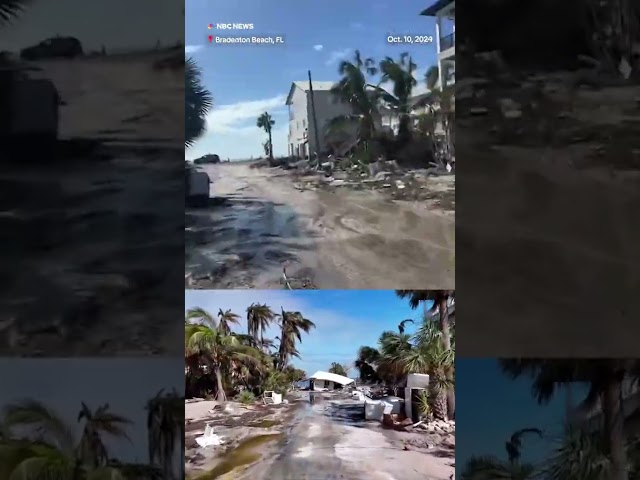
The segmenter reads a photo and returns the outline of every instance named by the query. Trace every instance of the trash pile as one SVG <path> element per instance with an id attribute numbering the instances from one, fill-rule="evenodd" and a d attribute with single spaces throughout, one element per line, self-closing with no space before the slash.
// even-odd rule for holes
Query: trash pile
<path id="1" fill-rule="evenodd" d="M 299 160 L 282 168 L 291 171 L 296 180 L 294 186 L 298 191 L 319 190 L 332 190 L 338 188 L 349 188 L 357 190 L 378 190 L 397 200 L 435 200 L 438 204 L 441 197 L 448 197 L 442 201 L 444 207 L 454 209 L 455 160 L 449 163 L 441 163 L 431 162 L 427 168 L 402 168 L 397 161 L 380 158 L 376 161 L 366 164 L 354 158 L 336 158 L 329 156 L 325 161 L 318 164 L 308 160 Z"/>

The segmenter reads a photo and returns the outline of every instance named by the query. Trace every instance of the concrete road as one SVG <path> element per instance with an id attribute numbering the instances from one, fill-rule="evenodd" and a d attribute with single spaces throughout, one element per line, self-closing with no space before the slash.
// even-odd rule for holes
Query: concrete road
<path id="1" fill-rule="evenodd" d="M 449 480 L 455 471 L 453 452 L 444 453 L 438 447 L 427 451 L 403 450 L 402 440 L 418 434 L 402 433 L 382 430 L 378 422 L 364 422 L 363 417 L 363 405 L 354 402 L 317 397 L 315 401 L 301 409 L 282 443 L 278 445 L 259 463 L 245 472 L 242 478 L 296 480 L 359 480 L 363 479 L 382 480 Z"/>

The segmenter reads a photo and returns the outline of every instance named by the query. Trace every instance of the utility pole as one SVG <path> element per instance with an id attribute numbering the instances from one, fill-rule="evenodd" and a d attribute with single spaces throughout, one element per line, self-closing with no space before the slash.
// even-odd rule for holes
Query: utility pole
<path id="1" fill-rule="evenodd" d="M 313 122 L 314 138 L 316 146 L 316 156 L 318 163 L 316 168 L 320 168 L 320 142 L 317 121 L 314 99 L 314 95 L 313 91 L 311 74 L 310 69 L 308 72 L 309 86 L 312 114 Z"/>

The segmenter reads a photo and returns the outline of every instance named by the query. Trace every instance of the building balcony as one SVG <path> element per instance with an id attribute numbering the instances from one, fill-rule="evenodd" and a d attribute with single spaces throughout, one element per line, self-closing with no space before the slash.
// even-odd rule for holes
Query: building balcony
<path id="1" fill-rule="evenodd" d="M 440 39 L 440 52 L 443 52 L 455 46 L 455 32 L 451 34 L 446 36 L 445 36 Z"/>

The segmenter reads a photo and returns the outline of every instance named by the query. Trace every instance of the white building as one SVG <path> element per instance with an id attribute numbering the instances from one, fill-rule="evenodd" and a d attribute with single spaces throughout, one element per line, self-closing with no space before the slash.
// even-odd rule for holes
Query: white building
<path id="1" fill-rule="evenodd" d="M 336 84 L 332 82 L 318 81 L 312 81 L 313 93 L 313 104 L 317 121 L 320 146 L 316 146 L 316 127 L 314 123 L 314 112 L 312 108 L 311 94 L 308 81 L 297 81 L 292 83 L 286 103 L 289 108 L 289 120 L 288 151 L 290 155 L 304 158 L 316 152 L 321 153 L 325 148 L 325 134 L 329 121 L 337 117 L 351 113 L 349 105 L 339 101 L 329 90 Z"/>
<path id="2" fill-rule="evenodd" d="M 431 94 L 427 92 L 427 93 L 416 95 L 410 98 L 410 102 L 411 108 L 410 115 L 412 118 L 411 127 L 417 127 L 421 115 L 431 113 L 435 106 L 428 103 L 424 103 L 424 100 L 428 99 Z M 381 115 L 381 126 L 392 131 L 394 135 L 398 134 L 399 125 L 400 121 L 400 117 L 396 111 L 383 107 L 380 109 Z M 437 120 L 435 126 L 435 134 L 440 134 L 444 133 L 442 121 Z"/>
<path id="3" fill-rule="evenodd" d="M 341 388 L 347 385 L 354 384 L 355 386 L 355 380 L 349 378 L 344 376 L 328 372 L 319 371 L 308 378 L 313 381 L 313 389 L 317 391 L 325 389 L 329 390 L 333 390 L 337 388 Z"/>
<path id="4" fill-rule="evenodd" d="M 438 0 L 420 14 L 422 15 L 435 17 L 436 23 L 436 31 L 435 33 L 438 59 L 439 79 L 439 84 L 443 87 L 455 83 L 455 0 Z"/>

